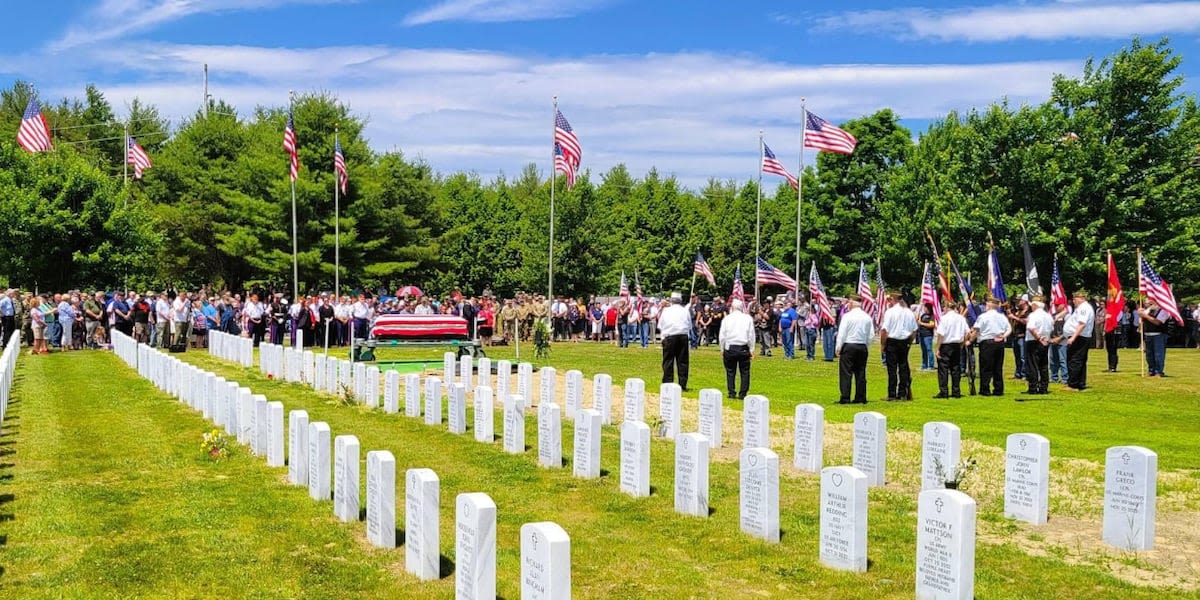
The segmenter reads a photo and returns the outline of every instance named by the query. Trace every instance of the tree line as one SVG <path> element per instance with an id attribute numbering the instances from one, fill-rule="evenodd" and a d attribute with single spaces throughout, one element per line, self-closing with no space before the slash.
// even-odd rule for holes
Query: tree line
<path id="1" fill-rule="evenodd" d="M 1135 39 L 1105 59 L 1088 61 L 1080 78 L 1054 77 L 1050 98 L 1039 105 L 1011 106 L 1003 99 L 985 108 L 949 113 L 915 138 L 891 109 L 884 109 L 841 125 L 860 140 L 854 155 L 823 154 L 803 174 L 802 280 L 814 259 L 829 290 L 846 294 L 856 279 L 859 262 L 879 263 L 889 287 L 918 287 L 923 261 L 932 257 L 926 233 L 980 281 L 990 233 L 1012 290 L 1024 287 L 1021 229 L 1024 225 L 1045 283 L 1055 254 L 1066 287 L 1104 293 L 1107 249 L 1114 251 L 1126 288 L 1136 287 L 1134 253 L 1140 247 L 1183 299 L 1200 295 L 1200 218 L 1196 164 L 1200 124 L 1194 95 L 1185 92 L 1180 57 L 1165 39 L 1151 44 Z M 88 85 L 83 97 L 44 107 L 57 146 L 51 154 L 29 155 L 15 145 L 15 133 L 32 87 L 19 82 L 0 92 L 0 209 L 8 224 L 0 232 L 0 279 L 24 287 L 147 287 L 217 285 L 240 289 L 259 285 L 291 288 L 291 194 L 281 142 L 287 108 L 261 106 L 246 115 L 220 100 L 175 125 L 162 118 L 155 107 L 136 101 L 129 106 L 128 129 L 155 161 L 143 180 L 124 183 L 124 128 L 99 89 Z M 340 201 L 342 287 L 387 288 L 412 283 L 437 291 L 545 291 L 548 251 L 549 165 L 528 165 L 517 176 L 484 181 L 474 173 L 437 173 L 423 161 L 368 147 L 364 121 L 330 93 L 302 95 L 294 104 L 302 167 L 296 189 L 301 289 L 331 289 L 334 278 L 333 142 L 337 126 L 350 174 L 349 190 Z M 718 291 L 700 281 L 696 291 L 726 293 L 739 263 L 748 288 L 753 285 L 757 181 L 710 180 L 696 191 L 653 169 L 639 178 L 620 164 L 601 174 L 585 171 L 569 191 L 560 175 L 555 196 L 555 291 L 567 294 L 615 294 L 621 273 L 637 276 L 646 293 L 688 289 L 696 251 L 702 252 L 717 273 Z M 791 275 L 795 258 L 797 192 L 784 183 L 762 190 L 762 255 L 767 261 Z"/>

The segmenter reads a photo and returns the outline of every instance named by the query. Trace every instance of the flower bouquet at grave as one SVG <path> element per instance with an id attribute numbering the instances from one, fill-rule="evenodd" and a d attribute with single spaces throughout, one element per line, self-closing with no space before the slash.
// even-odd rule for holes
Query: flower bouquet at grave
<path id="1" fill-rule="evenodd" d="M 934 464 L 937 475 L 943 480 L 946 489 L 959 489 L 965 479 L 977 466 L 977 461 L 972 457 L 967 457 L 958 463 L 947 468 L 943 465 L 939 457 L 934 456 Z"/>
<path id="2" fill-rule="evenodd" d="M 355 404 L 356 398 L 352 385 L 340 384 L 339 382 L 338 387 L 340 391 L 336 399 L 337 404 L 345 406 L 351 406 Z"/>
<path id="3" fill-rule="evenodd" d="M 201 445 L 201 449 L 203 453 L 215 461 L 226 457 L 230 454 L 230 449 L 228 436 L 218 429 L 213 429 L 212 431 L 204 433 Z"/>
<path id="4" fill-rule="evenodd" d="M 535 323 L 533 340 L 535 351 L 535 357 L 539 359 L 543 359 L 548 357 L 550 353 L 551 337 L 549 328 L 545 320 L 537 320 Z"/>

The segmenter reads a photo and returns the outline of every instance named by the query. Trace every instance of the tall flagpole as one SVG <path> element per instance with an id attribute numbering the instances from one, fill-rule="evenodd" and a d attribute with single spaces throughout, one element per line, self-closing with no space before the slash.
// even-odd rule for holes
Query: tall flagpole
<path id="1" fill-rule="evenodd" d="M 289 165 L 289 177 L 291 185 L 292 219 L 293 273 L 293 293 L 292 302 L 298 302 L 299 292 L 298 270 L 297 211 L 295 183 L 295 177 L 291 176 L 290 167 Z M 294 103 L 294 90 L 289 90 L 289 114 L 291 117 Z M 298 138 L 297 136 L 296 150 L 298 153 Z M 294 126 L 294 115 L 293 117 L 293 128 Z"/>
<path id="2" fill-rule="evenodd" d="M 801 115 L 801 124 L 799 170 L 797 174 L 797 192 L 798 196 L 797 205 L 795 261 L 795 280 L 797 283 L 797 288 L 795 296 L 796 301 L 799 302 L 800 260 L 801 238 L 802 231 L 801 220 L 802 194 L 802 186 L 804 167 L 804 151 L 805 135 L 807 115 L 805 103 L 806 99 L 802 96 L 801 101 L 802 108 Z"/>
<path id="3" fill-rule="evenodd" d="M 127 205 L 127 201 L 129 192 L 128 187 L 128 175 L 129 153 L 129 124 L 127 121 L 124 126 L 124 138 L 123 183 L 126 189 L 125 189 L 123 205 Z"/>
<path id="4" fill-rule="evenodd" d="M 760 129 L 759 141 L 760 149 L 758 184 L 758 195 L 756 211 L 756 244 L 755 248 L 756 264 L 755 291 L 755 299 L 759 299 L 759 284 L 757 274 L 757 261 L 761 255 L 761 214 L 762 186 L 764 151 L 764 147 L 763 130 Z M 693 277 L 693 287 L 694 285 L 694 275 Z"/>
<path id="5" fill-rule="evenodd" d="M 335 304 L 338 296 L 340 296 L 340 194 L 340 175 L 335 167 L 334 189 L 335 219 L 335 279 L 334 292 Z M 339 130 L 335 124 L 335 148 L 337 148 L 339 141 Z"/>
<path id="6" fill-rule="evenodd" d="M 558 112 L 557 107 L 557 94 L 553 98 L 552 135 L 550 173 L 551 186 L 549 236 L 548 277 L 548 291 L 546 300 L 548 308 L 553 306 L 553 280 L 554 246 L 555 197 L 556 178 L 554 142 L 557 130 L 556 120 Z M 547 314 L 548 318 L 553 318 L 548 309 Z"/>

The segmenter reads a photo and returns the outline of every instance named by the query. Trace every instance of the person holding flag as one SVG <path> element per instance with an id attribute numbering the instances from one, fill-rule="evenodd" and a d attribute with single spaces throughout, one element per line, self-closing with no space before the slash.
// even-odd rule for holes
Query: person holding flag
<path id="1" fill-rule="evenodd" d="M 1143 255 L 1139 251 L 1138 255 L 1139 269 L 1139 292 L 1145 297 L 1145 306 L 1139 310 L 1143 331 L 1143 346 L 1150 377 L 1165 377 L 1163 370 L 1165 361 L 1166 343 L 1168 335 L 1168 322 L 1172 319 L 1182 325 L 1184 321 L 1169 285 L 1153 269 Z"/>
<path id="2" fill-rule="evenodd" d="M 978 346 L 979 376 L 979 394 L 985 396 L 1004 396 L 1004 381 L 1003 366 L 1006 342 L 1012 332 L 1010 322 L 999 310 L 1000 303 L 995 296 L 989 295 L 986 302 L 986 309 L 976 320 L 972 329 L 972 335 Z"/>
<path id="3" fill-rule="evenodd" d="M 884 313 L 880 329 L 880 343 L 886 366 L 888 377 L 886 401 L 911 400 L 911 374 L 908 356 L 912 341 L 917 329 L 917 323 L 914 314 L 904 302 L 902 294 L 894 292 L 888 296 L 888 307 Z"/>
<path id="4" fill-rule="evenodd" d="M 1111 252 L 1108 252 L 1108 267 L 1107 290 L 1105 308 L 1106 317 L 1104 329 L 1105 333 L 1105 344 L 1108 356 L 1108 372 L 1116 372 L 1118 365 L 1118 354 L 1117 350 L 1122 344 L 1118 343 L 1122 335 L 1120 324 L 1126 303 Z M 1061 294 L 1065 305 L 1065 293 L 1055 289 L 1055 283 L 1058 279 L 1057 257 L 1052 282 L 1052 292 L 1056 297 Z M 1057 283 L 1058 287 L 1061 288 L 1061 283 Z"/>

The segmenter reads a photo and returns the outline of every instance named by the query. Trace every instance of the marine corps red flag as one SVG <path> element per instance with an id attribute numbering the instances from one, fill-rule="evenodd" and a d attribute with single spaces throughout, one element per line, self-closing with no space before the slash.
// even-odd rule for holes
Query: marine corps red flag
<path id="1" fill-rule="evenodd" d="M 1110 333 L 1118 326 L 1118 319 L 1125 306 L 1125 300 L 1119 280 L 1118 275 L 1112 255 L 1110 250 L 1108 254 L 1108 262 L 1107 295 L 1105 308 L 1106 312 L 1106 319 L 1104 327 L 1105 333 Z"/>

